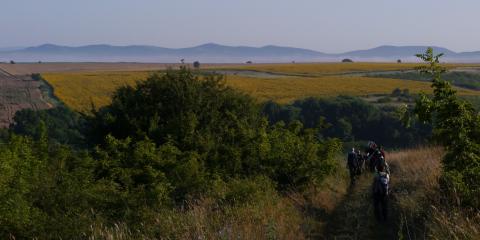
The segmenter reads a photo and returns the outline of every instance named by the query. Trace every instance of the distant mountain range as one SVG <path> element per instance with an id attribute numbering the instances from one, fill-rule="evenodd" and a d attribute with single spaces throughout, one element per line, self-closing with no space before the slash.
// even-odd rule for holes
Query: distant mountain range
<path id="1" fill-rule="evenodd" d="M 324 53 L 312 50 L 298 48 L 275 46 L 271 45 L 262 47 L 230 46 L 209 43 L 194 47 L 177 49 L 143 45 L 117 46 L 102 44 L 73 47 L 50 44 L 24 48 L 0 49 L 0 61 L 6 62 L 12 60 L 18 62 L 121 62 L 179 62 L 182 58 L 186 62 L 196 61 L 214 63 L 239 63 L 248 61 L 257 62 L 286 62 L 339 61 L 345 58 L 349 58 L 355 61 L 395 61 L 399 58 L 403 61 L 417 61 L 415 54 L 424 52 L 427 46 L 382 46 L 370 49 L 353 51 L 335 54 Z M 445 54 L 444 61 L 453 62 L 480 62 L 480 51 L 472 52 L 455 52 L 445 48 L 433 47 L 436 52 Z"/>

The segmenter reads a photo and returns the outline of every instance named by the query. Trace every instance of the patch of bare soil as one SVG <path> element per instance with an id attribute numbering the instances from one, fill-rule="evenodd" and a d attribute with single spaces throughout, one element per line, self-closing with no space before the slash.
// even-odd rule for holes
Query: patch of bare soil
<path id="1" fill-rule="evenodd" d="M 41 82 L 33 80 L 28 75 L 21 76 L 13 75 L 3 69 L 0 68 L 0 127 L 4 128 L 9 126 L 13 122 L 13 118 L 16 112 L 23 109 L 35 109 L 33 110 L 47 109 L 53 107 L 53 106 L 45 101 L 42 95 L 40 88 Z"/>

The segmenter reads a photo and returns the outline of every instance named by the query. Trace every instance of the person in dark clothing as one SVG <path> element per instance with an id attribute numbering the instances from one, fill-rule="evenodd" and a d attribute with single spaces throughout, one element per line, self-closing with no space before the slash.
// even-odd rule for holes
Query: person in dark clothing
<path id="1" fill-rule="evenodd" d="M 382 164 L 377 167 L 377 172 L 375 175 L 374 180 L 372 186 L 373 200 L 375 216 L 378 221 L 386 221 L 388 218 L 388 208 L 389 186 L 390 177 L 384 168 Z"/>
<path id="2" fill-rule="evenodd" d="M 349 170 L 351 183 L 352 185 L 355 183 L 355 179 L 357 174 L 358 164 L 357 153 L 356 153 L 354 148 L 352 148 L 352 151 L 348 153 L 347 158 L 347 167 Z"/>
<path id="3" fill-rule="evenodd" d="M 375 170 L 376 161 L 378 157 L 374 155 L 377 149 L 377 145 L 372 141 L 370 141 L 366 150 L 366 155 L 368 166 L 371 172 L 374 172 Z"/>
<path id="4" fill-rule="evenodd" d="M 365 167 L 365 158 L 363 154 L 361 154 L 360 150 L 357 150 L 357 160 L 358 164 L 357 173 L 359 176 L 364 171 Z"/>
<path id="5" fill-rule="evenodd" d="M 384 147 L 383 146 L 379 146 L 379 150 L 384 159 L 386 158 L 385 155 Z"/>
<path id="6" fill-rule="evenodd" d="M 382 169 L 382 171 L 387 172 L 385 173 L 390 174 L 390 168 L 388 164 L 383 156 L 381 156 L 376 160 L 375 165 L 375 169 L 378 173 L 379 170 L 377 169 Z"/>
<path id="7" fill-rule="evenodd" d="M 373 141 L 369 141 L 369 142 L 365 151 L 367 156 L 368 156 L 372 155 L 375 151 L 377 146 L 376 145 Z"/>

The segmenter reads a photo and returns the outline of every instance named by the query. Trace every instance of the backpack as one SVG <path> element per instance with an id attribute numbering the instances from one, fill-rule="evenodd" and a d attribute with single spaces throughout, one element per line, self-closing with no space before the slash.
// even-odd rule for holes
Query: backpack
<path id="1" fill-rule="evenodd" d="M 384 158 L 381 156 L 377 158 L 376 159 L 376 160 L 374 164 L 377 169 L 379 169 L 379 165 L 380 166 L 386 167 L 386 163 Z"/>
<path id="2" fill-rule="evenodd" d="M 382 196 L 387 196 L 389 192 L 389 181 L 388 174 L 381 172 L 383 173 L 379 173 L 379 175 L 375 178 L 374 193 L 379 195 Z"/>
<path id="3" fill-rule="evenodd" d="M 357 158 L 356 153 L 350 152 L 348 155 L 348 166 L 351 168 L 356 168 L 357 166 Z"/>

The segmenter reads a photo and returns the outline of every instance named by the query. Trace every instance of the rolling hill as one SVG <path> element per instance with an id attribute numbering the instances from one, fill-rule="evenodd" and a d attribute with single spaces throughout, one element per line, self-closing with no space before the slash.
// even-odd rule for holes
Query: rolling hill
<path id="1" fill-rule="evenodd" d="M 179 62 L 182 58 L 187 62 L 199 61 L 213 63 L 240 63 L 248 61 L 259 62 L 301 62 L 330 61 L 337 62 L 344 58 L 350 58 L 356 61 L 386 61 L 391 62 L 401 59 L 405 61 L 417 61 L 415 54 L 423 52 L 428 46 L 392 46 L 386 45 L 370 49 L 331 54 L 307 49 L 269 45 L 261 47 L 237 46 L 229 46 L 211 43 L 187 48 L 170 48 L 142 45 L 116 46 L 105 44 L 89 45 L 76 47 L 48 44 L 18 49 L 0 49 L 0 61 L 35 62 L 39 61 L 48 62 L 171 62 Z M 434 47 L 434 51 L 445 53 L 444 60 L 450 62 L 480 62 L 480 51 L 464 52 L 458 53 L 442 47 Z"/>

